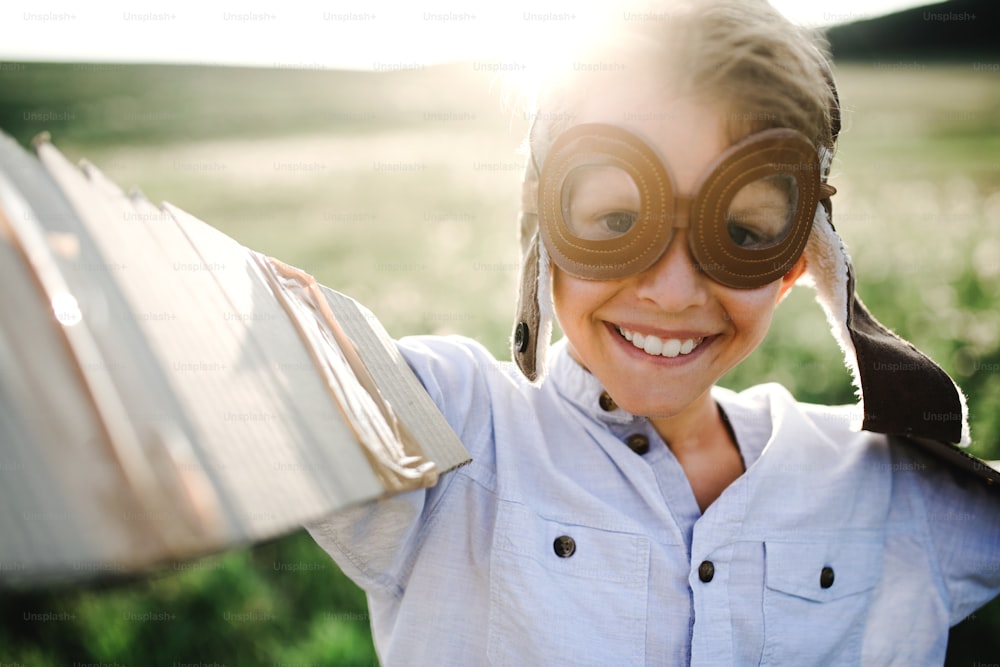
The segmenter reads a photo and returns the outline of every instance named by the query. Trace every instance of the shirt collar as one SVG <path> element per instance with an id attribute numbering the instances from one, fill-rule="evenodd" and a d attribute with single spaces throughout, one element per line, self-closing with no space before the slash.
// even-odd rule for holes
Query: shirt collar
<path id="1" fill-rule="evenodd" d="M 627 424 L 640 419 L 606 400 L 602 402 L 603 387 L 596 377 L 589 372 L 570 355 L 566 338 L 562 338 L 551 346 L 549 353 L 550 366 L 546 382 L 551 382 L 556 390 L 563 398 L 580 408 L 589 416 L 599 421 L 611 424 Z"/>

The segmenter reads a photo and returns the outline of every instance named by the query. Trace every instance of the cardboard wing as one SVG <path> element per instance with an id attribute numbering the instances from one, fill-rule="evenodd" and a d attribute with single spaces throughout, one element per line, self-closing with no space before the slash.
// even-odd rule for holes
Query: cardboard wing
<path id="1" fill-rule="evenodd" d="M 469 461 L 468 454 L 372 314 L 349 298 L 316 284 L 309 275 L 255 252 L 171 205 L 155 206 L 139 194 L 127 195 L 89 164 L 77 169 L 44 138 L 35 142 L 33 157 L 4 135 L 0 141 L 0 369 L 0 584 L 74 580 L 145 571 L 160 565 L 279 535 L 344 506 L 435 484 L 437 476 Z"/>

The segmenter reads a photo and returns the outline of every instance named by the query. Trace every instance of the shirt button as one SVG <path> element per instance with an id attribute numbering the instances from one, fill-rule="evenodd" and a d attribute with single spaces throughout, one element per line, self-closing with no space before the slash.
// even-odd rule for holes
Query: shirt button
<path id="1" fill-rule="evenodd" d="M 711 561 L 705 560 L 699 566 L 698 571 L 699 579 L 704 583 L 710 582 L 714 577 L 714 565 Z"/>
<path id="2" fill-rule="evenodd" d="M 567 558 L 573 555 L 576 549 L 575 540 L 569 536 L 564 535 L 556 538 L 553 544 L 554 552 L 561 558 Z"/>
<path id="3" fill-rule="evenodd" d="M 600 394 L 599 400 L 599 404 L 602 410 L 608 412 L 613 411 L 618 408 L 616 404 L 608 392 L 605 391 Z"/>
<path id="4" fill-rule="evenodd" d="M 828 566 L 822 568 L 820 576 L 820 584 L 821 588 L 826 589 L 830 588 L 834 584 L 835 574 L 833 568 Z"/>
<path id="5" fill-rule="evenodd" d="M 634 434 L 627 437 L 626 443 L 631 450 L 637 454 L 643 455 L 649 451 L 649 440 L 644 434 Z"/>

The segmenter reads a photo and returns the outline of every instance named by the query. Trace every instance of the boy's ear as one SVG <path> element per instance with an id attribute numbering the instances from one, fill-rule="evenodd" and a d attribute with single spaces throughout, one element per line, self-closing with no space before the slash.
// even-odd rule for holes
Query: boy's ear
<path id="1" fill-rule="evenodd" d="M 798 279 L 804 272 L 807 266 L 806 256 L 803 254 L 782 278 L 779 291 L 778 303 L 784 298 Z"/>

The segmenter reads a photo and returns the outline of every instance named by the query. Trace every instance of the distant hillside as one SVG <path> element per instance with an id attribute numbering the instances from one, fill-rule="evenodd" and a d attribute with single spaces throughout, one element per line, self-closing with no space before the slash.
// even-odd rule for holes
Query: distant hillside
<path id="1" fill-rule="evenodd" d="M 61 143 L 70 142 L 81 144 L 136 143 L 141 144 L 195 141 L 231 136 L 275 136 L 337 131 L 356 133 L 403 126 L 420 127 L 452 118 L 479 118 L 500 113 L 498 100 L 485 94 L 493 74 L 477 70 L 474 63 L 431 66 L 414 71 L 381 72 L 154 64 L 0 62 L 0 128 L 23 143 L 39 132 L 48 131 Z"/>
<path id="2" fill-rule="evenodd" d="M 890 58 L 945 61 L 982 59 L 984 65 L 1000 67 L 1000 3 L 996 0 L 951 0 L 944 2 L 906 10 L 882 17 L 836 26 L 827 32 L 836 60 L 872 60 Z"/>

